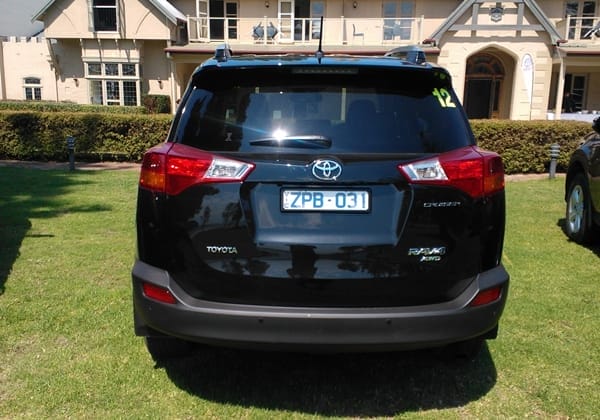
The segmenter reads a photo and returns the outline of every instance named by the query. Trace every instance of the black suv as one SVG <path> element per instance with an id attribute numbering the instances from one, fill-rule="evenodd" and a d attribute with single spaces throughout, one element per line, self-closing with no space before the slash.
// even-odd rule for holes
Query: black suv
<path id="1" fill-rule="evenodd" d="M 484 339 L 496 337 L 498 324 L 507 296 L 509 276 L 501 264 L 505 221 L 504 170 L 500 156 L 477 147 L 463 109 L 453 90 L 449 72 L 432 64 L 411 62 L 395 57 L 317 56 L 232 56 L 226 47 L 195 70 L 178 109 L 166 142 L 147 151 L 142 163 L 137 210 L 137 257 L 132 274 L 136 334 L 146 337 L 148 349 L 156 359 L 179 353 L 191 342 L 231 346 L 308 351 L 367 351 L 438 347 L 461 342 L 456 348 L 477 349 Z"/>

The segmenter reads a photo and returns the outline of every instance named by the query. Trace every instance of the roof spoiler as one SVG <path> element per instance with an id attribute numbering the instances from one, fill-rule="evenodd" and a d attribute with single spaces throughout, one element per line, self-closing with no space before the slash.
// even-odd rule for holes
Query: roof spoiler
<path id="1" fill-rule="evenodd" d="M 425 53 L 420 47 L 413 45 L 409 46 L 403 46 L 395 48 L 385 53 L 385 57 L 392 57 L 399 58 L 412 63 L 417 64 L 424 64 L 427 62 Z"/>

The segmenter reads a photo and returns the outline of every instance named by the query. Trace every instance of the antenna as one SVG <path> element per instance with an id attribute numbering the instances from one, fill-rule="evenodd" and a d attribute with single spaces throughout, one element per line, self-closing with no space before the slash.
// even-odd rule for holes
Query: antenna
<path id="1" fill-rule="evenodd" d="M 321 64 L 321 59 L 323 58 L 324 54 L 322 50 L 323 27 L 323 16 L 321 16 L 320 21 L 320 27 L 319 40 L 318 49 L 315 55 L 318 60 L 318 63 Z"/>

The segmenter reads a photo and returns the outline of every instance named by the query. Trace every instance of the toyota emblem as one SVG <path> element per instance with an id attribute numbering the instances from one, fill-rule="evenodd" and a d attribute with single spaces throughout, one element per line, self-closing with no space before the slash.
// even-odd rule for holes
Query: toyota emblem
<path id="1" fill-rule="evenodd" d="M 342 172 L 342 168 L 341 164 L 333 160 L 329 159 L 320 159 L 313 162 L 312 169 L 312 173 L 314 177 L 320 180 L 329 181 L 335 181 L 340 176 Z"/>

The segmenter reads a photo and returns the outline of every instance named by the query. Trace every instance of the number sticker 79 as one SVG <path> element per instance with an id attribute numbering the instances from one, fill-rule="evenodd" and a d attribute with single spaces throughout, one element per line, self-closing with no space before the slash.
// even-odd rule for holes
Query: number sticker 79
<path id="1" fill-rule="evenodd" d="M 456 108 L 455 104 L 452 100 L 452 98 L 449 92 L 444 88 L 438 89 L 439 88 L 434 88 L 432 92 L 433 96 L 437 98 L 439 102 L 441 107 L 446 108 Z"/>

